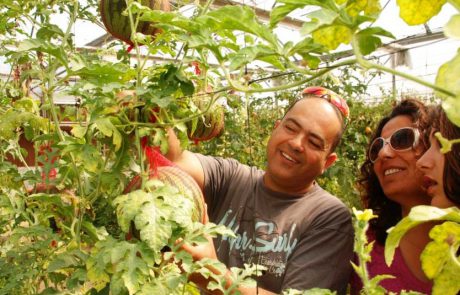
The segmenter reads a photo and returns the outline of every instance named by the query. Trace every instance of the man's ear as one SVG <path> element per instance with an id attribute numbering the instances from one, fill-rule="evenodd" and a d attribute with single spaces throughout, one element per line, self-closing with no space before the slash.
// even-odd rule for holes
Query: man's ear
<path id="1" fill-rule="evenodd" d="M 276 120 L 274 124 L 274 128 L 272 129 L 275 129 L 280 125 L 281 121 L 282 120 L 277 119 L 279 120 Z"/>
<path id="2" fill-rule="evenodd" d="M 332 153 L 327 156 L 325 164 L 322 172 L 325 173 L 323 172 L 329 168 L 329 167 L 333 165 L 338 158 L 337 154 L 335 153 L 336 152 Z"/>

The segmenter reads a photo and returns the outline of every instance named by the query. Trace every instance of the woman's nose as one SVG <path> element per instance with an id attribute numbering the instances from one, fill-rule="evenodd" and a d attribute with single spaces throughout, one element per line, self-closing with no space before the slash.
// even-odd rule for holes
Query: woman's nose
<path id="1" fill-rule="evenodd" d="M 385 158 L 390 158 L 394 156 L 394 151 L 391 147 L 389 143 L 385 142 L 383 146 L 379 152 L 378 154 L 378 158 L 382 159 Z"/>
<path id="2" fill-rule="evenodd" d="M 430 150 L 428 150 L 417 160 L 416 164 L 416 168 L 420 170 L 423 170 L 428 169 L 431 167 L 430 156 Z"/>

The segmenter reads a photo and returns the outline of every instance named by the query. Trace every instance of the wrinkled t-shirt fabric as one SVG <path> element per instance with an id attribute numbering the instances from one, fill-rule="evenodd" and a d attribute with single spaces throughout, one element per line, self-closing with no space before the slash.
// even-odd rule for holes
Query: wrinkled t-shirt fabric
<path id="1" fill-rule="evenodd" d="M 262 276 L 256 278 L 259 287 L 277 293 L 290 288 L 300 290 L 315 288 L 325 288 L 338 291 L 340 295 L 345 293 L 351 270 L 350 262 L 353 250 L 353 230 L 349 210 L 341 201 L 324 190 L 316 183 L 306 194 L 292 195 L 272 191 L 265 186 L 263 180 L 264 171 L 241 164 L 235 160 L 211 157 L 197 154 L 204 170 L 205 180 L 204 194 L 207 205 L 210 221 L 227 226 L 235 232 L 237 238 L 217 237 L 214 241 L 219 260 L 229 267 L 242 267 L 246 264 L 258 264 L 266 268 Z"/>

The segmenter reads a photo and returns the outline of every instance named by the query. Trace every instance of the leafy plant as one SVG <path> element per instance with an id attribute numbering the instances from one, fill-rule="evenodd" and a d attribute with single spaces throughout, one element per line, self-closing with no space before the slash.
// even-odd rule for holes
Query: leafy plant
<path id="1" fill-rule="evenodd" d="M 385 247 L 385 259 L 388 265 L 392 262 L 395 250 L 404 234 L 412 228 L 422 223 L 433 221 L 444 221 L 440 224 L 434 225 L 429 234 L 431 240 L 424 249 L 421 255 L 422 269 L 429 279 L 434 280 L 433 290 L 433 294 L 457 294 L 460 290 L 460 283 L 458 280 L 458 274 L 460 270 L 460 261 L 458 256 L 458 252 L 460 248 L 460 209 L 455 207 L 444 209 L 427 206 L 417 206 L 412 209 L 407 217 L 403 218 L 396 226 L 392 228 L 388 235 Z"/>

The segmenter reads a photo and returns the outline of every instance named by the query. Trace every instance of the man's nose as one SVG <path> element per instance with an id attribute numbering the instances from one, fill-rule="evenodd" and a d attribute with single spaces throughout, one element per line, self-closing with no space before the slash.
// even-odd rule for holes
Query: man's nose
<path id="1" fill-rule="evenodd" d="M 297 152 L 303 152 L 304 148 L 303 143 L 303 137 L 300 135 L 296 135 L 289 140 L 289 145 L 290 143 L 291 148 Z"/>

